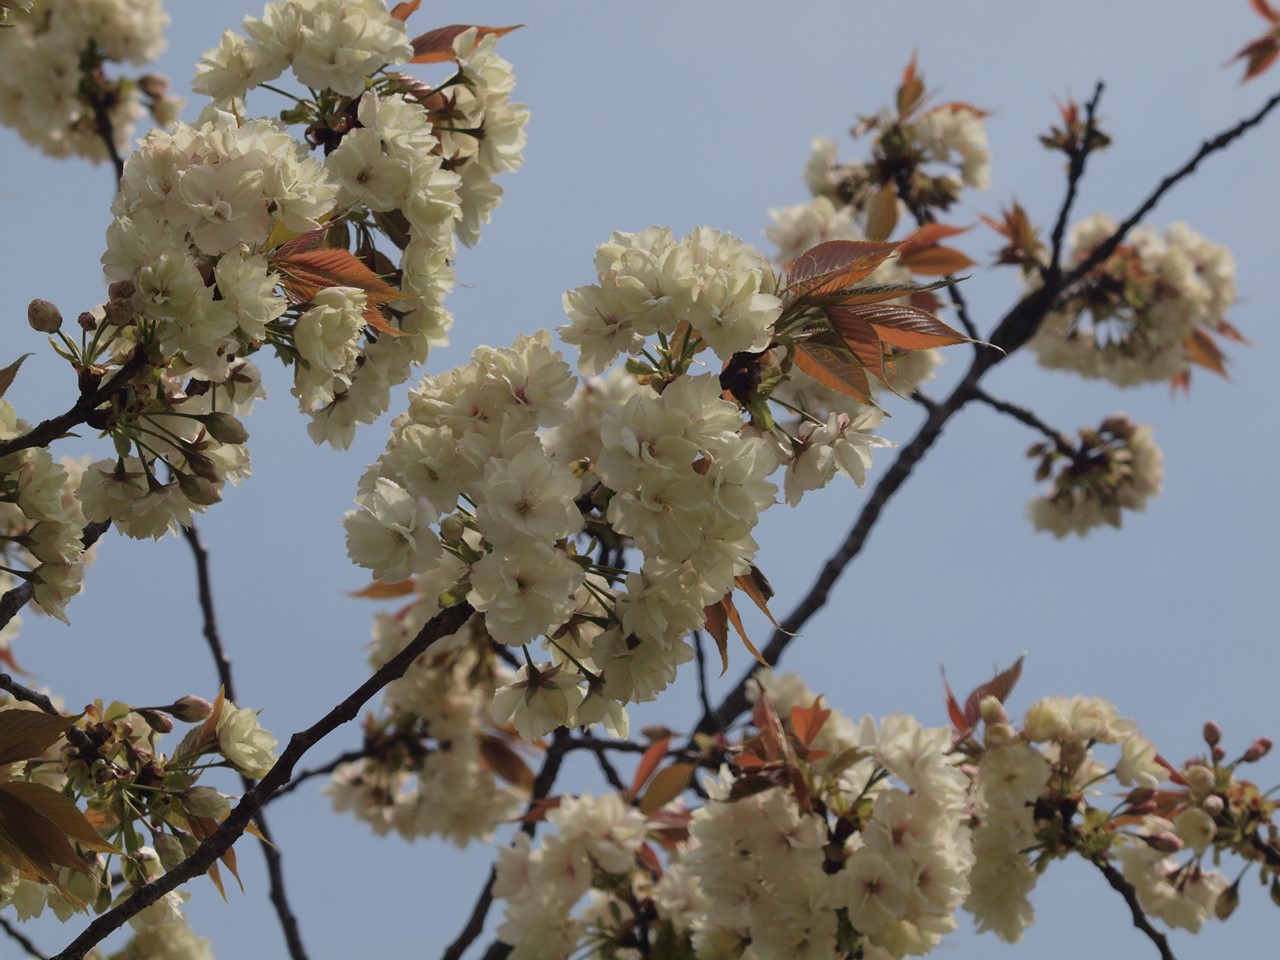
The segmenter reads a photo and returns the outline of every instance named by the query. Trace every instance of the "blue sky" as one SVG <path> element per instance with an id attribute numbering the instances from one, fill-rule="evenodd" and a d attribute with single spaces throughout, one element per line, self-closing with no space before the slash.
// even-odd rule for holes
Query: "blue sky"
<path id="1" fill-rule="evenodd" d="M 937 2 L 761 4 L 432 3 L 409 22 L 417 32 L 450 22 L 528 25 L 500 42 L 532 113 L 525 169 L 503 180 L 508 194 L 478 248 L 460 254 L 452 344 L 431 354 L 431 373 L 463 363 L 473 347 L 562 322 L 561 291 L 591 280 L 593 248 L 613 231 L 665 224 L 679 235 L 704 222 L 765 246 L 766 210 L 807 199 L 800 173 L 813 135 L 840 137 L 842 157 L 858 156 L 844 131 L 888 101 L 913 50 L 931 89 L 990 109 L 994 189 L 973 195 L 953 220 L 967 225 L 1016 198 L 1044 225 L 1062 197 L 1063 163 L 1035 140 L 1057 118 L 1054 102 L 1107 82 L 1100 115 L 1115 144 L 1093 161 L 1076 209 L 1081 216 L 1104 210 L 1122 217 L 1206 138 L 1255 110 L 1280 75 L 1242 87 L 1222 62 L 1264 27 L 1242 0 L 1210 6 L 1193 0 L 941 3 Z M 1274 606 L 1280 519 L 1272 489 L 1280 462 L 1272 413 L 1279 405 L 1273 291 L 1280 125 L 1273 120 L 1177 189 L 1150 219 L 1159 229 L 1179 219 L 1236 253 L 1240 303 L 1229 317 L 1254 345 L 1233 348 L 1232 382 L 1198 374 L 1188 399 L 1158 386 L 1126 391 L 1038 369 L 1027 355 L 1000 365 L 985 386 L 1069 432 L 1121 410 L 1153 426 L 1166 460 L 1165 493 L 1118 530 L 1065 541 L 1033 533 L 1023 513 L 1036 488 L 1024 451 L 1036 438 L 1021 425 L 975 406 L 954 421 L 874 532 L 867 549 L 779 667 L 798 670 L 838 708 L 854 716 L 902 711 L 944 724 L 939 667 L 964 690 L 1028 651 L 1013 714 L 1047 693 L 1092 693 L 1111 697 L 1175 761 L 1197 751 L 1202 720 L 1216 718 L 1232 748 L 1280 730 L 1274 683 L 1280 656 Z M 364 466 L 383 449 L 385 424 L 365 428 L 346 454 L 314 447 L 278 370 L 267 378 L 273 395 L 249 420 L 254 473 L 200 524 L 213 555 L 220 623 L 235 665 L 240 697 L 281 740 L 314 720 L 362 679 L 372 604 L 345 596 L 365 579 L 346 559 L 340 522 Z M 314 957 L 436 955 L 452 937 L 487 871 L 490 851 L 372 838 L 364 827 L 334 813 L 312 784 L 270 809 L 304 936 Z M 217 689 L 201 637 L 190 558 L 180 540 L 137 544 L 111 534 L 70 613 L 72 627 L 29 615 L 16 657 L 72 707 L 96 697 L 150 703 Z M 107 169 L 41 158 L 2 129 L 3 307 L 13 330 L 5 358 L 36 349 L 7 397 L 33 422 L 70 406 L 73 381 L 25 324 L 26 302 L 44 296 L 71 316 L 104 298 L 98 259 L 112 183 Z M 1054 864 L 1035 895 L 1039 921 L 1020 948 L 963 932 L 941 948 L 946 957 L 1154 956 L 1154 948 L 1133 931 L 1122 903 L 1084 863 Z M 850 524 L 865 495 L 847 481 L 766 517 L 759 563 L 775 584 L 777 612 L 790 609 Z M 283 955 L 258 857 L 243 844 L 246 892 L 224 905 L 208 883 L 194 883 L 189 918 L 222 958 Z M 199 53 L 259 4 L 171 4 L 170 49 L 159 67 L 182 93 Z M 1237 917 L 1172 945 L 1181 959 L 1237 953 L 1280 932 L 1265 890 L 1246 882 Z M 1013 273 L 977 268 L 964 288 L 980 330 L 988 331 L 1018 293 Z M 920 414 L 898 401 L 881 435 L 905 443 Z M 693 714 L 692 686 L 651 713 L 674 726 Z M 1001 243 L 981 226 L 958 242 L 979 260 Z M 55 453 L 107 455 L 106 444 L 87 437 L 58 444 Z M 37 941 L 52 953 L 79 927 L 40 926 Z M 968 361 L 957 347 L 932 391 L 938 396 Z M 355 744 L 355 731 L 313 752 L 317 763 Z M 586 769 L 573 767 L 570 788 L 599 788 Z M 1279 778 L 1273 761 L 1257 768 L 1264 789 Z M 256 94 L 251 108 L 278 110 L 270 94 Z M 878 450 L 874 479 L 893 454 Z M 746 664 L 740 652 L 726 682 Z"/>

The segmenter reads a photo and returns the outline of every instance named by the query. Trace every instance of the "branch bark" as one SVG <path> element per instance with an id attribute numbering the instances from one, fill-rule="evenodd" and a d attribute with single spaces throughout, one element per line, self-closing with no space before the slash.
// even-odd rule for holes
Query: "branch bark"
<path id="1" fill-rule="evenodd" d="M 1162 960 L 1176 960 L 1165 935 L 1151 924 L 1138 902 L 1136 891 L 1132 884 L 1109 862 L 1096 860 L 1093 862 L 1104 875 L 1113 889 L 1120 893 L 1130 910 L 1134 926 L 1146 935 L 1158 949 Z"/>
<path id="2" fill-rule="evenodd" d="M 400 653 L 391 658 L 348 696 L 308 728 L 293 735 L 281 756 L 265 777 L 248 790 L 217 830 L 201 843 L 195 852 L 166 874 L 140 887 L 126 900 L 97 918 L 53 960 L 83 960 L 88 951 L 142 910 L 187 881 L 205 872 L 243 833 L 265 800 L 288 781 L 296 764 L 308 750 L 343 724 L 355 719 L 362 707 L 388 684 L 403 675 L 415 659 L 439 639 L 457 632 L 476 611 L 465 602 L 444 610 L 429 621 Z"/>

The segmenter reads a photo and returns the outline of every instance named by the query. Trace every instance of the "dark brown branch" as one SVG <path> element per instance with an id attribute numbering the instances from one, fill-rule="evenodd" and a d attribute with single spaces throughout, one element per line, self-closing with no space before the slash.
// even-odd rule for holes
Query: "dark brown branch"
<path id="1" fill-rule="evenodd" d="M 55 707 L 50 698 L 19 683 L 8 674 L 0 674 L 0 688 L 7 692 L 16 699 L 25 702 L 31 703 L 47 714 L 53 716 L 62 716 L 61 712 Z"/>
<path id="2" fill-rule="evenodd" d="M 342 725 L 356 718 L 363 706 L 388 684 L 404 675 L 414 660 L 439 639 L 457 632 L 476 611 L 464 601 L 434 616 L 400 652 L 390 659 L 355 690 L 310 727 L 294 734 L 275 765 L 247 792 L 214 833 L 204 840 L 194 853 L 161 877 L 140 887 L 126 900 L 94 920 L 81 934 L 53 960 L 83 960 L 87 952 L 138 913 L 187 881 L 204 873 L 243 833 L 264 802 L 290 779 L 294 767 L 307 751 Z"/>
<path id="3" fill-rule="evenodd" d="M 115 131 L 109 113 L 110 106 L 105 97 L 107 80 L 99 65 L 93 77 L 87 79 L 81 86 L 82 92 L 92 108 L 96 133 L 105 146 L 116 173 L 116 189 L 118 189 L 124 173 L 124 161 L 115 142 Z"/>
<path id="4" fill-rule="evenodd" d="M 1047 273 L 1055 278 L 1061 274 L 1061 254 L 1068 220 L 1075 201 L 1088 156 L 1096 147 L 1094 134 L 1097 107 L 1104 89 L 1104 84 L 1100 80 L 1095 87 L 1093 95 L 1086 105 L 1085 129 L 1081 142 L 1071 150 L 1068 168 L 1067 191 L 1058 213 L 1052 234 L 1050 259 Z"/>
<path id="5" fill-rule="evenodd" d="M 706 716 L 712 715 L 712 707 L 709 699 L 705 649 L 701 631 L 694 631 L 694 648 L 696 660 L 699 698 L 701 708 Z"/>
<path id="6" fill-rule="evenodd" d="M 7 625 L 23 606 L 31 600 L 34 594 L 34 583 L 28 580 L 11 589 L 0 597 L 0 629 Z M 83 546 L 86 551 L 95 544 L 110 526 L 110 521 L 97 521 L 87 524 L 82 533 L 81 540 Z"/>
<path id="7" fill-rule="evenodd" d="M 191 549 L 196 565 L 198 593 L 203 623 L 203 634 L 214 660 L 225 697 L 233 703 L 237 701 L 234 688 L 231 664 L 221 639 L 217 624 L 209 565 L 209 554 L 203 544 L 197 526 L 193 522 L 182 530 L 183 537 Z M 269 883 L 269 898 L 275 910 L 284 936 L 291 960 L 308 960 L 296 917 L 291 908 L 286 891 L 281 853 L 271 833 L 264 811 L 259 810 L 254 818 L 254 822 L 264 841 L 261 847 L 267 867 Z M 255 781 L 241 774 L 240 778 L 245 791 L 250 790 Z"/>
<path id="8" fill-rule="evenodd" d="M 1059 452 L 1073 460 L 1079 457 L 1079 451 L 1071 444 L 1066 435 L 1050 426 L 1029 410 L 992 396 L 976 386 L 973 393 L 974 398 L 1038 431 L 1052 441 Z"/>
<path id="9" fill-rule="evenodd" d="M 16 942 L 29 956 L 38 960 L 48 960 L 48 955 L 39 950 L 36 945 L 11 923 L 7 918 L 0 916 L 0 928 L 5 934 Z"/>
<path id="10" fill-rule="evenodd" d="M 317 777 L 329 775 L 340 765 L 362 759 L 369 755 L 365 750 L 361 749 L 344 753 L 319 767 L 307 769 L 294 776 L 290 782 L 276 791 L 270 800 L 273 802 L 292 792 L 304 783 Z"/>
<path id="11" fill-rule="evenodd" d="M 1094 863 L 1107 879 L 1110 884 L 1124 899 L 1130 910 L 1134 926 L 1147 936 L 1159 951 L 1161 960 L 1176 960 L 1164 934 L 1152 925 L 1139 904 L 1135 888 L 1113 865 L 1104 860 L 1095 860 Z"/>
<path id="12" fill-rule="evenodd" d="M 563 759 L 573 743 L 573 739 L 567 729 L 561 727 L 555 733 L 534 782 L 521 831 L 533 837 L 538 823 L 529 816 L 535 809 L 540 801 L 548 797 L 560 770 Z M 493 887 L 496 881 L 496 868 L 492 868 L 463 929 L 442 955 L 442 960 L 458 960 L 466 950 L 482 933 L 487 916 L 493 902 Z M 495 940 L 484 954 L 485 960 L 500 960 L 510 954 L 511 946 Z"/>
<path id="13" fill-rule="evenodd" d="M 90 414 L 108 399 L 147 364 L 145 351 L 136 349 L 114 376 L 96 389 L 82 390 L 80 397 L 68 411 L 38 424 L 27 433 L 15 438 L 0 442 L 0 458 L 27 448 L 47 446 L 65 435 L 73 428 L 85 422 Z"/>

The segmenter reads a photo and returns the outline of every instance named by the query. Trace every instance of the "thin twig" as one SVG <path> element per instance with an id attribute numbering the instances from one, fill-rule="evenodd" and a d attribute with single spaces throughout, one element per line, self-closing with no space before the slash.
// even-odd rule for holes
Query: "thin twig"
<path id="1" fill-rule="evenodd" d="M 1047 424 L 1031 411 L 995 397 L 975 386 L 973 394 L 974 398 L 1038 431 L 1052 441 L 1060 453 L 1074 460 L 1080 455 L 1078 450 L 1071 444 L 1066 435 Z"/>
<path id="2" fill-rule="evenodd" d="M 694 641 L 694 648 L 696 660 L 699 698 L 702 709 L 705 716 L 712 716 L 712 708 L 709 698 L 706 659 L 702 633 L 699 629 L 693 633 Z"/>
<path id="3" fill-rule="evenodd" d="M 537 827 L 537 821 L 530 816 L 536 808 L 539 802 L 548 796 L 558 775 L 564 757 L 571 745 L 573 739 L 566 728 L 561 728 L 556 731 L 535 779 L 521 828 L 523 833 L 533 837 Z M 463 929 L 442 955 L 442 960 L 458 960 L 469 946 L 477 939 L 483 930 L 486 918 L 493 901 L 493 887 L 496 881 L 496 868 L 492 868 Z M 485 960 L 497 960 L 506 956 L 511 951 L 511 946 L 495 940 L 484 954 Z"/>
<path id="4" fill-rule="evenodd" d="M 369 755 L 362 749 L 343 753 L 321 766 L 305 770 L 294 776 L 290 782 L 276 791 L 271 800 L 271 803 L 291 793 L 304 783 L 317 777 L 330 775 L 340 765 L 362 759 Z"/>
<path id="5" fill-rule="evenodd" d="M 99 66 L 98 75 L 91 80 L 99 89 L 87 91 L 87 98 L 93 111 L 96 133 L 105 146 L 116 173 L 116 188 L 118 191 L 124 172 L 124 161 L 115 142 L 115 132 L 109 112 L 109 108 L 104 97 L 100 95 L 100 90 L 107 81 Z"/>
<path id="6" fill-rule="evenodd" d="M 1063 202 L 1060 207 L 1052 234 L 1050 262 L 1047 271 L 1056 278 L 1061 273 L 1061 256 L 1067 223 L 1077 195 L 1078 187 L 1083 175 L 1087 158 L 1094 148 L 1094 133 L 1097 107 L 1104 89 L 1104 84 L 1100 80 L 1096 85 L 1093 95 L 1086 105 L 1085 130 L 1082 143 L 1071 150 L 1068 168 L 1067 189 Z"/>
<path id="7" fill-rule="evenodd" d="M 195 852 L 162 876 L 137 888 L 129 898 L 97 918 L 53 960 L 83 960 L 87 952 L 134 916 L 185 882 L 204 873 L 243 833 L 264 802 L 290 779 L 294 768 L 305 753 L 339 727 L 357 717 L 363 706 L 390 683 L 403 676 L 413 662 L 436 641 L 457 632 L 476 611 L 465 601 L 443 611 L 428 621 L 408 644 L 313 725 L 293 735 L 277 761 L 262 779 L 244 794 L 236 806 L 214 832 L 199 845 Z"/>
<path id="8" fill-rule="evenodd" d="M 606 780 L 613 788 L 621 793 L 627 793 L 627 786 L 610 760 L 604 750 L 592 752 Z"/>
<path id="9" fill-rule="evenodd" d="M 27 604 L 34 596 L 34 582 L 27 580 L 4 593 L 0 598 L 0 629 L 7 625 L 23 606 Z M 80 539 L 85 550 L 93 546 L 110 526 L 110 521 L 94 521 L 85 526 Z"/>
<path id="10" fill-rule="evenodd" d="M 1138 901 L 1135 888 L 1115 867 L 1105 860 L 1095 860 L 1094 863 L 1107 879 L 1110 884 L 1124 899 L 1130 910 L 1134 926 L 1147 936 L 1157 948 L 1160 954 L 1161 960 L 1176 960 L 1164 934 L 1153 926 L 1147 918 Z"/>
<path id="11" fill-rule="evenodd" d="M 62 716 L 61 712 L 55 707 L 50 698 L 19 683 L 8 674 L 0 674 L 0 688 L 12 695 L 15 699 L 33 704 L 46 714 L 53 716 Z"/>
<path id="12" fill-rule="evenodd" d="M 216 619 L 208 552 L 201 539 L 197 526 L 193 523 L 182 528 L 182 535 L 193 555 L 197 573 L 198 594 L 203 623 L 203 634 L 214 660 L 225 698 L 236 703 L 231 663 L 221 639 Z M 269 898 L 275 910 L 284 936 L 291 960 L 308 960 L 297 919 L 291 908 L 286 891 L 281 853 L 273 837 L 264 813 L 260 808 L 253 820 L 264 841 L 261 848 L 267 867 L 269 883 Z M 241 773 L 240 779 L 245 792 L 252 788 L 254 781 Z"/>
<path id="13" fill-rule="evenodd" d="M 6 917 L 0 916 L 0 928 L 5 934 L 16 942 L 32 958 L 36 960 L 48 960 L 48 955 L 39 950 L 34 943 L 12 924 Z"/>

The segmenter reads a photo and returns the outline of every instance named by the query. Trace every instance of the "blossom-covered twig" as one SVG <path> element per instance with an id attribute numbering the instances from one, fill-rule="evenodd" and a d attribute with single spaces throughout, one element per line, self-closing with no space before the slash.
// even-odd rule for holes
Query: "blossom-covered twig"
<path id="1" fill-rule="evenodd" d="M 187 881 L 203 873 L 238 840 L 265 801 L 290 779 L 293 769 L 304 754 L 340 726 L 356 718 L 364 705 L 391 682 L 402 676 L 412 663 L 436 641 L 457 632 L 475 612 L 469 603 L 463 602 L 443 611 L 426 623 L 410 642 L 350 694 L 311 726 L 294 734 L 277 761 L 263 778 L 242 796 L 241 800 L 213 834 L 203 841 L 194 853 L 163 875 L 137 888 L 129 898 L 95 919 L 55 960 L 83 960 L 88 951 L 142 910 Z"/>
<path id="2" fill-rule="evenodd" d="M 237 700 L 234 690 L 231 663 L 221 639 L 217 624 L 209 565 L 209 556 L 194 522 L 189 526 L 182 527 L 182 534 L 192 553 L 196 566 L 198 594 L 203 624 L 202 632 L 213 657 L 225 697 L 233 702 Z M 264 841 L 261 847 L 266 862 L 269 884 L 269 898 L 277 915 L 292 960 L 307 960 L 307 953 L 303 944 L 297 920 L 290 906 L 285 886 L 281 852 L 273 837 L 263 811 L 259 810 L 253 820 Z M 253 785 L 253 780 L 241 773 L 240 778 L 244 789 L 249 790 Z"/>
<path id="3" fill-rule="evenodd" d="M 0 596 L 0 629 L 7 625 L 22 607 L 31 600 L 34 594 L 34 584 L 28 579 Z M 81 539 L 83 546 L 87 550 L 97 542 L 110 525 L 110 521 L 94 521 L 85 526 Z"/>
<path id="4" fill-rule="evenodd" d="M 1158 949 L 1162 960 L 1176 960 L 1165 935 L 1151 924 L 1138 902 L 1136 889 L 1115 867 L 1105 860 L 1094 860 L 1095 864 L 1104 875 L 1112 887 L 1123 897 L 1131 912 L 1134 926 L 1144 933 Z"/>

